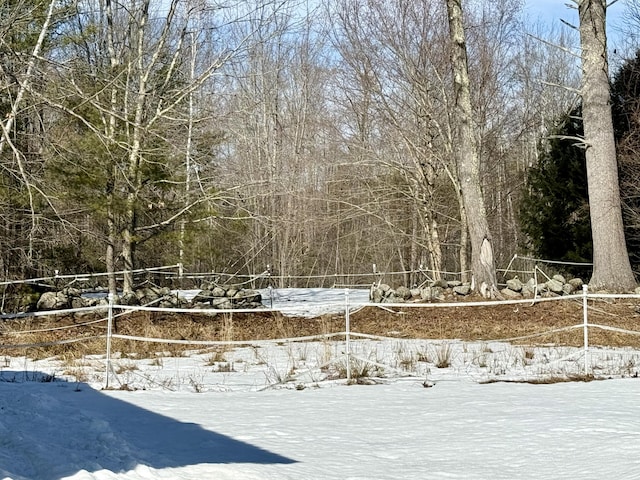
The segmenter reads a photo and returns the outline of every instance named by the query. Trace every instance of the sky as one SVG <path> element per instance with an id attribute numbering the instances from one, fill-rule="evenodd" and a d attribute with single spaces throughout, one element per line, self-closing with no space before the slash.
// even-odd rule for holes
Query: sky
<path id="1" fill-rule="evenodd" d="M 525 8 L 534 14 L 539 15 L 545 21 L 556 21 L 559 17 L 572 23 L 577 23 L 577 9 L 567 7 L 567 4 L 573 4 L 572 0 L 525 0 Z M 608 20 L 614 22 L 619 20 L 624 10 L 624 2 L 621 0 L 610 6 L 607 12 Z"/>
<path id="2" fill-rule="evenodd" d="M 626 35 L 621 32 L 625 28 L 624 17 L 626 10 L 625 0 L 619 0 L 607 9 L 607 22 L 609 62 L 612 75 L 627 58 L 635 56 L 635 51 L 638 39 L 630 42 Z M 577 27 L 578 23 L 577 9 L 568 7 L 567 4 L 575 5 L 571 0 L 525 0 L 525 11 L 527 15 L 526 20 L 531 24 L 539 24 L 543 26 L 559 28 L 566 28 L 561 19 Z M 576 31 L 574 51 L 579 53 L 579 38 Z"/>
<path id="3" fill-rule="evenodd" d="M 577 26 L 578 22 L 577 9 L 567 7 L 567 4 L 574 4 L 569 0 L 525 0 L 525 11 L 529 12 L 531 22 L 538 20 L 542 23 L 552 25 L 561 25 L 561 19 L 568 22 L 573 25 Z M 624 1 L 620 0 L 607 9 L 607 18 L 609 33 L 614 41 L 617 35 L 616 28 L 621 24 L 625 9 Z"/>
<path id="4" fill-rule="evenodd" d="M 576 11 L 567 7 L 566 4 L 570 2 L 566 0 L 527 0 L 525 3 L 525 8 L 531 12 L 532 16 L 539 16 L 541 21 L 547 23 L 556 22 L 560 18 L 573 22 L 577 16 Z"/>

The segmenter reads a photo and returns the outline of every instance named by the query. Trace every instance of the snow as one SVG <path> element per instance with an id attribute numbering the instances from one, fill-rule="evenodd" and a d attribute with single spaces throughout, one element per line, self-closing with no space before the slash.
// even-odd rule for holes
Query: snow
<path id="1" fill-rule="evenodd" d="M 295 288 L 276 288 L 272 289 L 261 289 L 262 302 L 265 307 L 275 309 L 289 316 L 301 316 L 312 317 L 324 314 L 344 311 L 346 301 L 345 297 L 348 293 L 348 302 L 351 307 L 362 305 L 369 303 L 369 290 L 361 289 Z"/>
<path id="2" fill-rule="evenodd" d="M 624 380 L 538 385 L 496 383 L 483 385 L 464 380 L 437 383 L 433 388 L 425 388 L 417 381 L 401 381 L 375 386 L 339 386 L 298 391 L 286 389 L 257 392 L 223 392 L 197 393 L 154 390 L 140 391 L 98 391 L 87 385 L 61 382 L 0 383 L 0 477 L 18 479 L 204 479 L 354 479 L 514 479 L 570 478 L 593 479 L 640 478 L 640 419 L 636 413 L 640 390 L 637 380 Z"/>
<path id="3" fill-rule="evenodd" d="M 265 308 L 279 310 L 283 315 L 290 316 L 313 317 L 329 313 L 343 312 L 346 304 L 346 295 L 350 296 L 348 300 L 351 307 L 369 304 L 369 290 L 352 288 L 344 289 L 322 288 L 265 288 L 257 290 L 262 295 L 262 303 Z M 173 290 L 171 293 L 189 301 L 196 297 L 201 290 L 196 289 L 192 290 Z"/>
<path id="4" fill-rule="evenodd" d="M 536 385 L 506 381 L 578 374 L 584 362 L 581 349 L 553 346 L 526 349 L 498 342 L 467 344 L 453 340 L 352 339 L 350 361 L 360 369 L 366 364 L 374 378 L 370 385 L 349 385 L 336 375 L 346 362 L 346 343 L 342 340 L 254 344 L 218 352 L 202 350 L 178 357 L 163 355 L 156 358 L 115 357 L 109 377 L 111 389 L 107 389 L 104 355 L 87 356 L 78 361 L 53 358 L 36 360 L 7 354 L 15 350 L 0 350 L 0 479 L 84 480 L 131 479 L 232 479 L 236 480 L 275 479 L 349 480 L 403 479 L 629 479 L 640 478 L 640 418 L 636 413 L 640 398 L 640 352 L 628 349 L 618 351 L 593 349 L 590 353 L 591 368 L 613 379 L 584 383 L 576 382 Z M 277 304 L 299 314 L 344 307 L 344 291 L 278 291 Z M 433 360 L 447 351 L 450 365 L 437 368 Z M 367 301 L 356 293 L 354 303 Z M 316 307 L 312 299 L 328 302 Z"/>

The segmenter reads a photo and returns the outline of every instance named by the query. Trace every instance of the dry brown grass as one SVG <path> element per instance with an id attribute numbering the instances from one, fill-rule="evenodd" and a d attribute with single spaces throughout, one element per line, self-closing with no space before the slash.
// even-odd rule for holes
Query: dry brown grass
<path id="1" fill-rule="evenodd" d="M 518 380 L 508 379 L 495 379 L 495 378 L 485 381 L 481 381 L 480 384 L 503 383 L 524 383 L 536 385 L 547 385 L 560 383 L 583 382 L 589 382 L 597 380 L 602 380 L 605 378 L 598 378 L 592 375 L 578 374 L 570 374 L 572 375 L 560 376 L 554 375 L 536 378 Z"/>
<path id="2" fill-rule="evenodd" d="M 470 342 L 507 339 L 539 333 L 582 323 L 582 303 L 574 301 L 558 301 L 533 304 L 463 307 L 439 308 L 405 308 L 394 312 L 371 306 L 351 315 L 351 329 L 355 332 L 403 338 L 442 339 L 457 339 Z M 202 314 L 179 314 L 135 312 L 117 318 L 114 322 L 114 333 L 164 339 L 225 341 L 243 341 L 325 334 L 344 331 L 344 316 L 336 314 L 312 318 L 286 317 L 278 313 L 260 312 L 210 315 Z M 78 325 L 94 319 L 85 315 L 81 317 L 41 317 L 6 321 L 0 324 L 0 342 L 4 345 L 30 344 L 105 335 L 107 320 L 89 325 Z M 640 302 L 624 300 L 615 302 L 590 301 L 589 322 L 623 329 L 640 331 Z M 105 338 L 97 338 L 72 344 L 12 349 L 3 349 L 3 354 L 22 354 L 35 358 L 58 357 L 72 360 L 105 352 Z M 180 355 L 185 351 L 200 348 L 194 346 L 112 339 L 112 352 L 126 356 L 131 355 L 137 358 L 156 358 L 158 354 Z M 589 339 L 591 345 L 640 348 L 640 335 L 631 335 L 590 328 Z M 582 346 L 583 333 L 581 328 L 566 332 L 553 333 L 512 343 L 531 345 L 554 345 Z M 53 331 L 16 334 L 21 332 L 63 327 L 69 328 Z"/>
<path id="3" fill-rule="evenodd" d="M 407 338 L 458 339 L 465 341 L 483 341 L 507 339 L 536 334 L 583 323 L 582 303 L 573 301 L 557 301 L 533 304 L 503 305 L 480 307 L 428 308 L 407 308 L 396 314 L 372 307 L 351 316 L 352 329 L 359 332 L 398 336 Z M 624 301 L 615 302 L 589 301 L 589 323 L 602 325 L 640 332 L 640 305 L 637 301 Z M 589 328 L 589 340 L 591 345 L 617 347 L 628 346 L 640 349 L 640 336 Z M 520 341 L 513 341 L 514 344 L 543 345 L 549 344 L 579 346 L 583 345 L 583 332 L 581 328 L 566 332 L 554 333 Z"/>

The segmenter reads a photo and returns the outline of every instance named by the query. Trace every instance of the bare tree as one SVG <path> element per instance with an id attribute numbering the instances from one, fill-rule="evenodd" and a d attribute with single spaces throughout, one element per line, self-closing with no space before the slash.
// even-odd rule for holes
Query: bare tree
<path id="1" fill-rule="evenodd" d="M 226 186 L 237 185 L 244 217 L 248 230 L 242 241 L 246 254 L 232 267 L 240 271 L 261 271 L 270 265 L 274 274 L 286 277 L 302 270 L 310 272 L 319 267 L 319 258 L 326 258 L 325 248 L 327 235 L 325 193 L 330 162 L 322 150 L 329 122 L 324 113 L 326 105 L 324 95 L 328 74 L 324 62 L 324 42 L 313 26 L 314 13 L 292 3 L 273 4 L 269 18 L 257 11 L 247 16 L 247 23 L 234 25 L 233 36 L 249 36 L 251 45 L 245 56 L 228 67 L 229 81 L 226 87 L 231 99 L 226 106 L 229 112 L 224 127 L 228 133 L 228 141 L 233 147 L 233 155 L 229 155 L 221 180 Z M 282 285 L 289 281 L 284 277 Z"/>
<path id="2" fill-rule="evenodd" d="M 132 271 L 139 265 L 134 255 L 137 248 L 166 232 L 197 207 L 209 208 L 214 199 L 224 196 L 210 184 L 204 185 L 201 178 L 211 169 L 211 157 L 194 168 L 183 166 L 184 151 L 188 151 L 189 163 L 193 163 L 194 125 L 200 126 L 211 102 L 196 109 L 190 99 L 208 84 L 221 67 L 245 47 L 245 37 L 234 43 L 215 43 L 216 35 L 225 36 L 229 26 L 242 15 L 243 5 L 228 5 L 214 12 L 199 4 L 188 4 L 175 0 L 165 3 L 155 11 L 150 0 L 84 2 L 85 11 L 78 13 L 69 45 L 57 54 L 58 69 L 57 96 L 64 100 L 48 103 L 66 115 L 56 126 L 88 147 L 82 155 L 62 136 L 56 148 L 65 148 L 66 157 L 58 155 L 51 160 L 65 176 L 67 184 L 75 185 L 75 201 L 91 212 L 97 225 L 103 226 L 106 245 L 106 263 L 111 291 L 115 291 L 115 272 L 117 260 L 121 259 L 124 272 L 123 292 L 130 295 L 134 286 Z M 191 192 L 184 187 L 189 173 L 198 170 L 198 192 Z M 201 145 L 207 144 L 202 138 L 216 130 L 215 124 L 197 140 Z M 174 244 L 176 253 L 173 258 L 179 258 L 179 246 Z"/>
<path id="3" fill-rule="evenodd" d="M 587 168 L 587 175 L 593 246 L 593 273 L 590 283 L 592 288 L 619 291 L 628 291 L 633 289 L 636 285 L 629 261 L 624 235 L 618 177 L 618 169 L 611 111 L 610 86 L 608 71 L 606 23 L 607 0 L 577 0 L 580 23 L 580 32 L 583 78 L 581 91 L 583 102 L 582 106 Z"/>
<path id="4" fill-rule="evenodd" d="M 399 1 L 392 4 L 374 1 L 336 2 L 333 11 L 333 43 L 340 56 L 340 75 L 336 77 L 336 89 L 355 133 L 342 139 L 356 155 L 359 164 L 368 164 L 370 172 L 379 170 L 382 177 L 395 179 L 386 186 L 398 193 L 405 203 L 405 213 L 395 210 L 388 223 L 389 234 L 405 246 L 392 256 L 407 270 L 422 265 L 433 279 L 440 279 L 445 259 L 441 244 L 452 239 L 441 238 L 441 230 L 458 232 L 458 228 L 441 227 L 440 221 L 448 222 L 458 215 L 454 207 L 446 212 L 438 193 L 448 189 L 450 163 L 451 140 L 446 111 L 448 86 L 442 81 L 447 75 L 446 32 L 443 28 L 444 11 L 442 7 L 427 1 Z M 371 205 L 371 215 L 376 213 L 375 205 Z M 386 205 L 383 214 L 393 211 Z"/>
<path id="5" fill-rule="evenodd" d="M 45 2 L 7 2 L 0 6 L 0 101 L 5 112 L 0 122 L 0 158 L 6 155 L 10 160 L 0 159 L 0 175 L 6 175 L 8 181 L 4 185 L 15 185 L 17 190 L 12 196 L 20 198 L 24 189 L 27 198 L 25 208 L 28 213 L 18 220 L 18 224 L 31 225 L 20 232 L 19 239 L 14 239 L 9 246 L 10 250 L 19 249 L 25 239 L 26 243 L 22 256 L 26 261 L 23 267 L 32 268 L 36 250 L 36 237 L 41 229 L 39 225 L 42 212 L 40 205 L 48 203 L 33 170 L 38 170 L 30 164 L 26 150 L 37 151 L 36 145 L 41 144 L 43 138 L 35 132 L 40 124 L 39 113 L 28 100 L 29 91 L 42 80 L 42 70 L 39 68 L 44 62 L 47 41 L 51 33 L 52 25 L 57 19 L 56 13 L 59 5 L 56 0 Z M 4 211 L 3 218 L 14 218 L 8 212 Z"/>
<path id="6" fill-rule="evenodd" d="M 520 42 L 518 0 L 467 2 L 463 21 L 462 1 L 398 0 L 323 0 L 324 9 L 289 0 L 226 1 L 214 12 L 199 0 L 82 0 L 64 23 L 56 23 L 55 32 L 66 36 L 63 42 L 52 42 L 54 54 L 34 50 L 37 34 L 22 51 L 19 80 L 3 91 L 16 102 L 2 122 L 5 132 L 0 139 L 3 173 L 11 178 L 32 215 L 11 213 L 25 225 L 40 222 L 36 203 L 48 196 L 55 207 L 66 211 L 83 240 L 75 242 L 106 263 L 113 292 L 117 267 L 128 271 L 161 259 L 190 262 L 207 270 L 218 267 L 243 273 L 261 271 L 269 264 L 280 274 L 357 272 L 377 262 L 380 269 L 412 270 L 422 264 L 435 280 L 446 270 L 466 271 L 470 252 L 475 285 L 489 295 L 495 293 L 495 263 L 510 255 L 518 241 L 512 204 L 526 169 L 535 162 L 539 138 L 546 135 L 547 122 L 570 103 L 575 93 L 555 87 L 567 83 L 570 60 L 554 57 L 532 35 Z M 33 163 L 24 161 L 16 113 L 23 117 L 36 101 L 50 107 L 41 118 L 47 121 L 42 173 L 51 176 L 38 184 Z M 44 23 L 47 5 L 70 3 L 36 0 Z M 134 279 L 127 273 L 124 290 L 131 292 Z M 420 279 L 406 275 L 402 280 L 412 284 Z M 45 184 L 46 195 L 34 195 Z M 3 196 L 3 214 L 10 207 Z"/>
<path id="7" fill-rule="evenodd" d="M 480 172 L 480 159 L 477 141 L 477 134 L 473 120 L 465 33 L 461 0 L 447 0 L 447 8 L 449 21 L 451 44 L 451 57 L 454 91 L 454 110 L 453 115 L 456 129 L 455 134 L 457 141 L 456 155 L 460 185 L 468 222 L 471 244 L 472 272 L 476 288 L 485 296 L 494 296 L 497 290 L 497 283 L 493 247 L 481 185 Z"/>

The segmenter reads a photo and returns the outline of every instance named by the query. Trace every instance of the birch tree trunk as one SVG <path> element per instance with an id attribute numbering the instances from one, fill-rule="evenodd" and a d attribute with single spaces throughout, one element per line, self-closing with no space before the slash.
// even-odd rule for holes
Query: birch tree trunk
<path id="1" fill-rule="evenodd" d="M 481 190 L 480 163 L 476 133 L 473 122 L 466 45 L 461 0 L 446 0 L 449 24 L 451 45 L 451 57 L 454 93 L 454 109 L 452 113 L 457 147 L 454 152 L 457 162 L 461 193 L 467 217 L 471 246 L 471 266 L 474 286 L 484 297 L 493 297 L 497 291 L 497 284 L 492 239 L 489 229 L 483 195 Z"/>
<path id="2" fill-rule="evenodd" d="M 634 289 L 636 285 L 629 261 L 624 235 L 618 177 L 618 169 L 611 111 L 610 86 L 608 72 L 606 25 L 606 0 L 578 0 L 583 77 L 582 86 L 584 136 L 586 145 L 586 159 L 589 201 L 593 244 L 593 273 L 590 283 L 591 288 L 615 291 L 629 291 Z"/>

